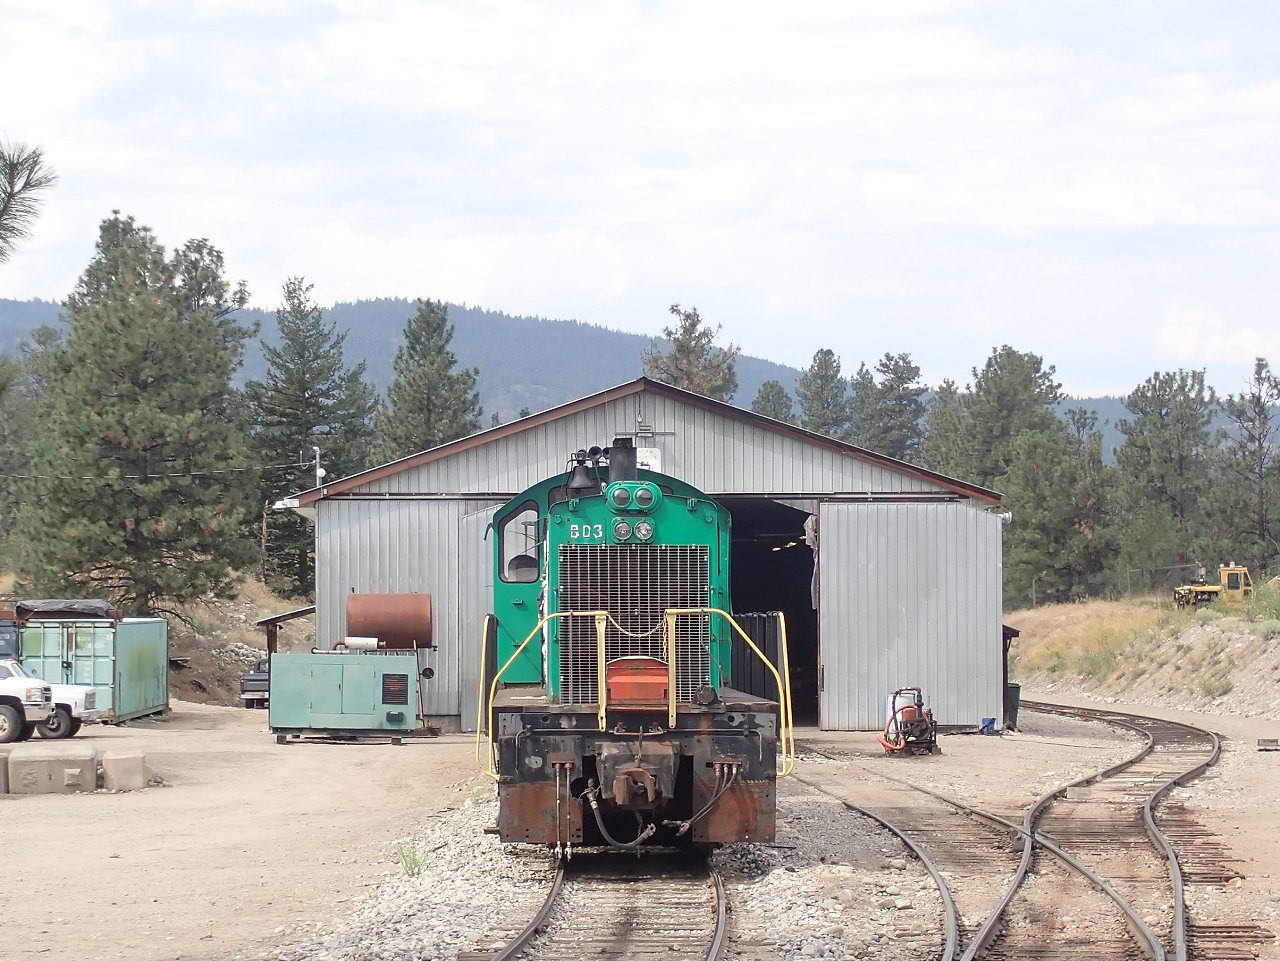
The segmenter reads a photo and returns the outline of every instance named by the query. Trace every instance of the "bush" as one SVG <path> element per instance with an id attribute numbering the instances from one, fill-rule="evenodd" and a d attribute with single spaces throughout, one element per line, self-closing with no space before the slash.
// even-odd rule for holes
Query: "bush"
<path id="1" fill-rule="evenodd" d="M 1080 657 L 1080 671 L 1095 680 L 1102 680 L 1111 675 L 1116 665 L 1118 656 L 1116 650 L 1104 648 L 1087 652 Z"/>
<path id="2" fill-rule="evenodd" d="M 1258 636 L 1269 639 L 1280 636 L 1280 620 L 1274 619 L 1260 621 L 1253 626 L 1253 632 Z"/>
<path id="3" fill-rule="evenodd" d="M 1251 616 L 1261 620 L 1280 620 L 1280 587 L 1264 583 L 1257 586 L 1249 602 Z"/>
<path id="4" fill-rule="evenodd" d="M 1222 697 L 1229 693 L 1233 688 L 1233 683 L 1231 679 L 1226 677 L 1217 677 L 1215 678 L 1205 678 L 1200 683 L 1200 687 L 1201 693 L 1210 698 L 1217 699 Z"/>
<path id="5" fill-rule="evenodd" d="M 1195 612 L 1195 617 L 1196 621 L 1202 624 L 1212 623 L 1225 617 L 1220 611 L 1210 608 L 1201 608 Z"/>

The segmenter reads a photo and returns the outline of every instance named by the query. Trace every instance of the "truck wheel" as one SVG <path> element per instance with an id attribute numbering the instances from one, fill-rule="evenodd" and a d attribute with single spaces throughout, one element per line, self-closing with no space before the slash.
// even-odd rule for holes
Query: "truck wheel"
<path id="1" fill-rule="evenodd" d="M 24 724 L 23 716 L 16 708 L 10 705 L 0 705 L 0 743 L 11 743 L 18 739 Z"/>
<path id="2" fill-rule="evenodd" d="M 40 736 L 47 739 L 62 739 L 72 736 L 72 719 L 68 710 L 60 706 L 56 706 L 52 715 L 45 721 L 37 724 L 36 729 Z"/>
<path id="3" fill-rule="evenodd" d="M 25 723 L 21 728 L 16 740 L 20 742 L 30 740 L 35 732 L 37 726 L 33 723 Z"/>
<path id="4" fill-rule="evenodd" d="M 74 718 L 71 720 L 70 731 L 70 736 L 74 736 L 80 732 L 84 722 L 79 719 Z"/>

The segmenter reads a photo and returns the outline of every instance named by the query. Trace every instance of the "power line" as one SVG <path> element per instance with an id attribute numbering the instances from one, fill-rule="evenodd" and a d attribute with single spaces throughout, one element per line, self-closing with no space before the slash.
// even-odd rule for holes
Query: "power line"
<path id="1" fill-rule="evenodd" d="M 79 476 L 65 475 L 17 474 L 0 472 L 0 477 L 14 479 L 69 480 L 102 481 L 125 480 L 144 480 L 165 477 L 192 477 L 219 474 L 283 469 L 304 470 L 311 470 L 310 465 L 300 466 L 296 463 L 229 468 L 184 472 L 168 472 L 137 475 L 85 475 Z"/>

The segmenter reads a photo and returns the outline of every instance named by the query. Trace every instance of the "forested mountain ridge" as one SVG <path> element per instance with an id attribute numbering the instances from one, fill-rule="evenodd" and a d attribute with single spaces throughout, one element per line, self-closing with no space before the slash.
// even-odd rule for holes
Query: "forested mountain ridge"
<path id="1" fill-rule="evenodd" d="M 453 346 L 460 365 L 478 368 L 485 426 L 494 412 L 505 422 L 515 419 L 521 409 L 543 410 L 634 379 L 642 373 L 641 354 L 652 338 L 577 321 L 517 316 L 470 306 L 449 305 L 448 315 L 455 331 Z M 370 382 L 381 392 L 391 380 L 391 363 L 415 304 L 399 297 L 336 304 L 324 311 L 347 335 L 347 362 L 365 361 Z M 0 351 L 15 355 L 19 341 L 40 325 L 58 325 L 61 305 L 49 301 L 0 299 Z M 764 381 L 777 379 L 793 397 L 800 370 L 759 358 L 740 355 L 736 364 L 739 386 L 733 403 L 747 409 Z M 1060 413 L 1077 405 L 1098 412 L 1107 460 L 1123 438 L 1114 429 L 1115 420 L 1126 415 L 1121 398 L 1071 398 L 1060 405 Z M 248 307 L 237 314 L 243 323 L 257 323 L 269 344 L 277 341 L 274 312 Z M 241 379 L 258 379 L 264 375 L 264 363 L 260 350 L 249 349 Z M 851 365 L 874 358 L 850 358 Z"/>
<path id="2" fill-rule="evenodd" d="M 460 366 L 478 368 L 485 426 L 494 412 L 505 422 L 514 420 L 522 408 L 537 412 L 634 379 L 642 373 L 641 354 L 652 338 L 582 322 L 509 315 L 476 307 L 449 305 L 448 317 L 455 330 L 452 346 Z M 338 304 L 326 309 L 325 316 L 347 333 L 347 362 L 365 361 L 370 382 L 381 392 L 391 380 L 391 363 L 415 304 L 405 299 L 385 298 Z M 0 300 L 0 351 L 15 354 L 19 340 L 41 324 L 56 325 L 62 309 L 55 302 Z M 763 382 L 774 378 L 792 392 L 799 370 L 758 358 L 740 355 L 736 364 L 739 387 L 733 402 L 748 408 Z M 269 344 L 277 342 L 274 312 L 248 308 L 236 313 L 241 324 L 258 323 Z M 260 350 L 250 347 L 241 379 L 259 379 L 265 371 Z"/>

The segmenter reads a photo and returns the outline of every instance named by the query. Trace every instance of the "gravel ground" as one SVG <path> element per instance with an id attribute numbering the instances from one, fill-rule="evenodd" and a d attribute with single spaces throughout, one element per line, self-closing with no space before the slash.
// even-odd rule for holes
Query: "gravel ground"
<path id="1" fill-rule="evenodd" d="M 249 958 L 271 961 L 442 961 L 455 958 L 460 952 L 495 945 L 522 928 L 542 904 L 554 866 L 543 850 L 517 846 L 505 849 L 494 836 L 482 833 L 497 817 L 496 799 L 473 802 L 428 822 L 418 831 L 394 845 L 402 870 L 360 897 L 334 899 L 335 912 L 344 912 L 329 926 L 319 923 L 309 926 L 312 930 L 289 928 L 276 932 L 284 945 L 264 954 L 236 955 L 237 961 Z"/>
<path id="2" fill-rule="evenodd" d="M 732 845 L 718 851 L 712 859 L 723 872 L 732 909 L 730 956 L 750 961 L 778 958 L 873 959 L 877 961 L 919 961 L 936 942 L 942 919 L 942 903 L 931 877 L 899 841 L 871 820 L 847 810 L 839 802 L 802 785 L 783 780 L 780 785 L 777 843 L 773 846 Z"/>
<path id="3" fill-rule="evenodd" d="M 714 861 L 724 874 L 731 908 L 731 957 L 767 959 L 811 958 L 916 961 L 922 949 L 936 944 L 942 903 L 930 877 L 897 840 L 835 801 L 804 786 L 783 782 L 778 839 L 775 846 L 731 845 L 715 853 Z M 422 856 L 422 868 L 414 877 L 403 871 L 353 898 L 334 898 L 335 920 L 277 930 L 278 948 L 235 956 L 236 961 L 448 961 L 463 951 L 491 948 L 523 927 L 541 905 L 553 867 L 551 859 L 537 848 L 504 848 L 482 829 L 496 818 L 496 802 L 486 798 L 431 820 L 395 848 Z"/>
<path id="4" fill-rule="evenodd" d="M 2 909 L 8 924 L 33 934 L 3 954 L 15 961 L 68 957 L 89 961 L 277 961 L 454 957 L 523 927 L 543 897 L 548 858 L 526 848 L 510 854 L 481 828 L 493 821 L 492 785 L 475 772 L 471 739 L 449 736 L 403 745 L 274 744 L 260 712 L 178 703 L 173 716 L 160 722 L 86 729 L 80 739 L 102 750 L 141 750 L 170 787 L 133 793 L 2 798 L 0 803 L 30 843 L 6 850 L 6 865 L 25 885 Z M 727 849 L 719 854 L 731 883 L 731 951 L 735 958 L 863 957 L 886 961 L 926 958 L 940 915 L 931 883 L 893 838 L 804 787 L 784 780 L 779 786 L 779 846 Z M 891 796 L 899 787 L 878 775 L 914 781 L 1019 819 L 1027 803 L 1050 787 L 1131 754 L 1135 742 L 1103 727 L 1030 714 L 1021 735 L 943 737 L 943 755 L 905 759 L 885 758 L 870 734 L 805 731 L 802 739 L 842 759 L 807 756 L 800 763 L 856 803 L 874 791 Z M 1256 751 L 1256 738 L 1280 736 L 1280 721 L 1216 716 L 1208 721 L 1230 736 L 1220 769 L 1174 794 L 1228 842 L 1244 878 L 1225 887 L 1198 886 L 1189 894 L 1197 917 L 1210 922 L 1280 924 L 1280 754 Z M 404 843 L 425 854 L 423 872 L 410 879 L 393 855 Z M 1262 941 L 1257 957 L 1280 961 L 1280 942 Z"/>

